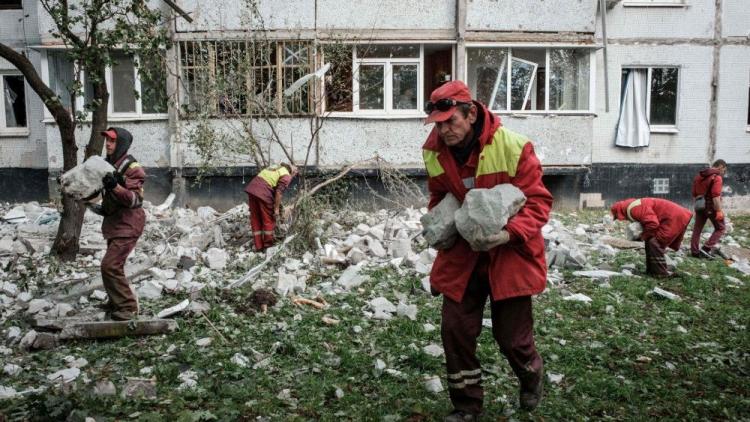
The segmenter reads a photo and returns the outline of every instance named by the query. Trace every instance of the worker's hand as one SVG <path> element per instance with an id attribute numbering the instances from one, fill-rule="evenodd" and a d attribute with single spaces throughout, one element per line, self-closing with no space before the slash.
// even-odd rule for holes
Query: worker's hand
<path id="1" fill-rule="evenodd" d="M 487 251 L 495 247 L 508 243 L 510 239 L 510 235 L 508 231 L 502 229 L 499 233 L 492 235 L 487 236 L 483 238 L 478 238 L 472 246 L 472 249 L 476 251 Z"/>
<path id="2" fill-rule="evenodd" d="M 715 214 L 715 219 L 718 221 L 723 221 L 725 218 L 725 216 L 722 210 L 718 210 Z"/>
<path id="3" fill-rule="evenodd" d="M 445 250 L 449 249 L 454 245 L 457 238 L 457 234 L 446 239 L 430 246 L 438 250 Z"/>
<path id="4" fill-rule="evenodd" d="M 117 185 L 117 180 L 113 173 L 110 172 L 103 177 L 102 182 L 105 190 L 110 191 L 114 189 Z"/>

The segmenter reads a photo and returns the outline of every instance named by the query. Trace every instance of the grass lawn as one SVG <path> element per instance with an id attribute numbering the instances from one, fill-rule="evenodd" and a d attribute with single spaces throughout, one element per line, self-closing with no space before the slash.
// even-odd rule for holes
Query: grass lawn
<path id="1" fill-rule="evenodd" d="M 294 306 L 287 299 L 264 315 L 241 314 L 250 291 L 236 290 L 229 297 L 208 289 L 202 295 L 213 306 L 207 315 L 227 341 L 223 340 L 203 318 L 177 318 L 181 330 L 171 335 L 107 341 L 69 342 L 54 350 L 27 354 L 14 351 L 3 359 L 26 368 L 15 378 L 4 377 L 0 385 L 22 389 L 46 384 L 46 375 L 65 367 L 64 356 L 84 357 L 88 361 L 71 392 L 56 389 L 0 402 L 0 420 L 52 420 L 84 421 L 86 416 L 101 420 L 179 421 L 242 420 L 439 420 L 451 410 L 447 392 L 427 393 L 422 382 L 425 376 L 438 375 L 446 387 L 443 358 L 426 355 L 421 349 L 430 343 L 440 344 L 439 313 L 441 300 L 423 292 L 418 277 L 403 276 L 391 268 L 373 271 L 369 282 L 350 294 L 326 297 L 331 306 L 324 310 Z M 517 382 L 486 328 L 480 338 L 479 356 L 484 370 L 486 420 L 601 420 L 741 420 L 750 418 L 750 278 L 720 262 L 684 258 L 677 267 L 681 277 L 663 281 L 645 277 L 615 277 L 604 285 L 564 272 L 566 283 L 535 298 L 536 340 L 548 373 L 564 375 L 559 384 L 546 383 L 544 401 L 533 414 L 517 410 Z M 365 317 L 368 300 L 383 295 L 396 305 L 401 298 L 420 307 L 415 322 L 400 316 L 385 322 Z M 155 378 L 157 399 L 123 398 L 119 394 L 128 377 Z M 636 275 L 645 269 L 642 250 L 619 251 L 615 258 L 591 258 L 615 270 L 628 263 L 636 263 Z M 101 379 L 109 379 L 119 388 L 116 396 L 93 396 L 92 386 Z M 197 388 L 181 390 L 178 375 L 188 369 L 196 372 Z M 749 217 L 734 218 L 735 236 L 748 238 Z M 682 300 L 670 301 L 648 294 L 656 285 L 680 296 Z M 565 292 L 582 293 L 593 299 L 590 304 L 562 300 Z M 230 362 L 236 352 L 250 357 L 250 367 L 242 367 Z M 154 310 L 183 299 L 175 296 L 147 305 Z M 213 337 L 211 345 L 201 348 L 194 343 L 202 337 Z M 325 315 L 341 320 L 339 325 L 327 325 L 320 319 Z M 322 273 L 307 284 L 333 280 Z M 377 358 L 386 363 L 387 371 L 375 371 Z M 583 221 L 599 217 L 591 213 L 575 217 Z M 726 275 L 742 279 L 742 286 L 729 282 Z M 150 375 L 140 373 L 144 367 L 152 367 Z M 424 329 L 427 323 L 438 328 L 432 331 Z"/>

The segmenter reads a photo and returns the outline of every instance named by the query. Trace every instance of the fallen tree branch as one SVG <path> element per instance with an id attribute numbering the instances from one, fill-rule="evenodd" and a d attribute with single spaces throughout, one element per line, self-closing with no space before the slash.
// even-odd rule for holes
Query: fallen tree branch
<path id="1" fill-rule="evenodd" d="M 286 238 L 279 247 L 277 247 L 276 251 L 265 259 L 264 261 L 252 268 L 242 278 L 238 279 L 227 285 L 225 289 L 229 289 L 233 288 L 238 287 L 253 279 L 280 251 L 284 249 L 284 248 L 291 240 L 295 238 L 295 234 Z"/>
<path id="2" fill-rule="evenodd" d="M 298 206 L 302 201 L 311 196 L 324 187 L 342 178 L 354 168 L 363 164 L 370 162 L 377 159 L 377 156 L 369 159 L 360 161 L 349 165 L 345 167 L 337 174 L 333 177 L 325 181 L 320 183 L 309 190 L 301 193 L 292 206 L 288 207 L 292 209 Z"/>

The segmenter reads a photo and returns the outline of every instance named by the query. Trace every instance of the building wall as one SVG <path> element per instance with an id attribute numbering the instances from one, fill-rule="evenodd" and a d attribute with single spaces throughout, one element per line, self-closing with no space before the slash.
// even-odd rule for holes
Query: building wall
<path id="1" fill-rule="evenodd" d="M 748 108 L 750 104 L 748 93 L 750 86 L 750 46 L 723 46 L 720 53 L 720 67 L 718 95 L 717 144 L 716 158 L 721 158 L 730 163 L 750 163 L 750 124 L 748 124 Z M 750 26 L 750 19 L 746 25 Z"/>
<path id="2" fill-rule="evenodd" d="M 747 0 L 722 0 L 722 35 L 725 37 L 746 37 L 750 36 L 750 9 Z"/>
<path id="3" fill-rule="evenodd" d="M 467 29 L 479 31 L 524 31 L 547 32 L 561 31 L 572 32 L 594 32 L 598 0 L 528 0 L 524 1 L 510 0 L 473 0 L 467 2 Z"/>
<path id="4" fill-rule="evenodd" d="M 625 7 L 622 0 L 606 13 L 608 38 L 612 39 L 625 38 L 659 38 L 663 39 L 712 38 L 714 33 L 714 6 L 715 0 L 686 0 L 687 6 L 683 7 Z M 736 0 L 740 3 L 744 0 Z"/>

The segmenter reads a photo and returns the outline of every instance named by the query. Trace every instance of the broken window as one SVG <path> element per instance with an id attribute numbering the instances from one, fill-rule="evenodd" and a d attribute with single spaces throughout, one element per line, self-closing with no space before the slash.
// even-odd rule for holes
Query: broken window
<path id="1" fill-rule="evenodd" d="M 640 89 L 644 90 L 646 106 L 646 114 L 649 119 L 649 123 L 657 132 L 660 128 L 668 128 L 676 126 L 677 99 L 679 76 L 679 69 L 676 67 L 650 67 L 646 68 L 641 67 L 637 68 L 623 68 L 623 84 L 625 83 L 627 75 L 635 70 L 641 71 L 645 76 L 646 83 Z"/>
<path id="2" fill-rule="evenodd" d="M 311 43 L 306 41 L 286 41 L 245 40 L 239 41 L 185 41 L 180 43 L 180 99 L 182 111 L 188 114 L 260 115 L 267 114 L 299 115 L 313 113 L 313 80 L 294 85 L 296 81 L 313 71 L 313 49 Z"/>
<path id="3" fill-rule="evenodd" d="M 110 95 L 108 106 L 108 112 L 116 116 L 119 114 L 136 117 L 143 115 L 163 114 L 167 112 L 166 77 L 163 56 L 143 57 L 121 53 L 115 53 L 112 58 L 113 64 L 105 69 L 105 77 Z M 94 98 L 94 81 L 92 76 L 88 76 L 78 69 L 64 51 L 47 51 L 46 58 L 50 87 L 61 100 L 64 107 L 70 111 L 74 108 L 73 102 L 75 98 L 75 110 L 80 111 L 90 111 Z M 75 87 L 79 80 L 83 87 L 82 92 L 76 94 Z M 76 79 L 77 71 L 82 72 Z"/>
<path id="4" fill-rule="evenodd" d="M 25 89 L 24 79 L 22 75 L 7 75 L 2 75 L 2 87 L 3 99 L 2 103 L 3 119 L 0 126 L 0 130 L 5 129 L 10 129 L 27 128 L 27 123 Z"/>
<path id="5" fill-rule="evenodd" d="M 331 67 L 325 76 L 325 83 L 324 87 L 325 97 L 325 110 L 329 112 L 351 112 L 353 109 L 353 97 L 352 84 L 353 80 L 352 53 L 353 48 L 351 45 L 337 44 L 328 44 L 323 47 L 323 63 L 331 63 Z"/>
<path id="6" fill-rule="evenodd" d="M 22 0 L 0 0 L 0 10 L 21 9 L 23 8 L 22 4 Z"/>
<path id="7" fill-rule="evenodd" d="M 467 47 L 467 81 L 474 97 L 496 111 L 590 111 L 591 50 L 586 48 L 571 49 L 521 48 L 487 47 Z"/>
<path id="8" fill-rule="evenodd" d="M 420 85 L 419 81 L 420 67 L 420 45 L 393 45 L 362 45 L 356 47 L 354 73 L 354 111 L 378 111 L 382 113 L 419 112 Z"/>

